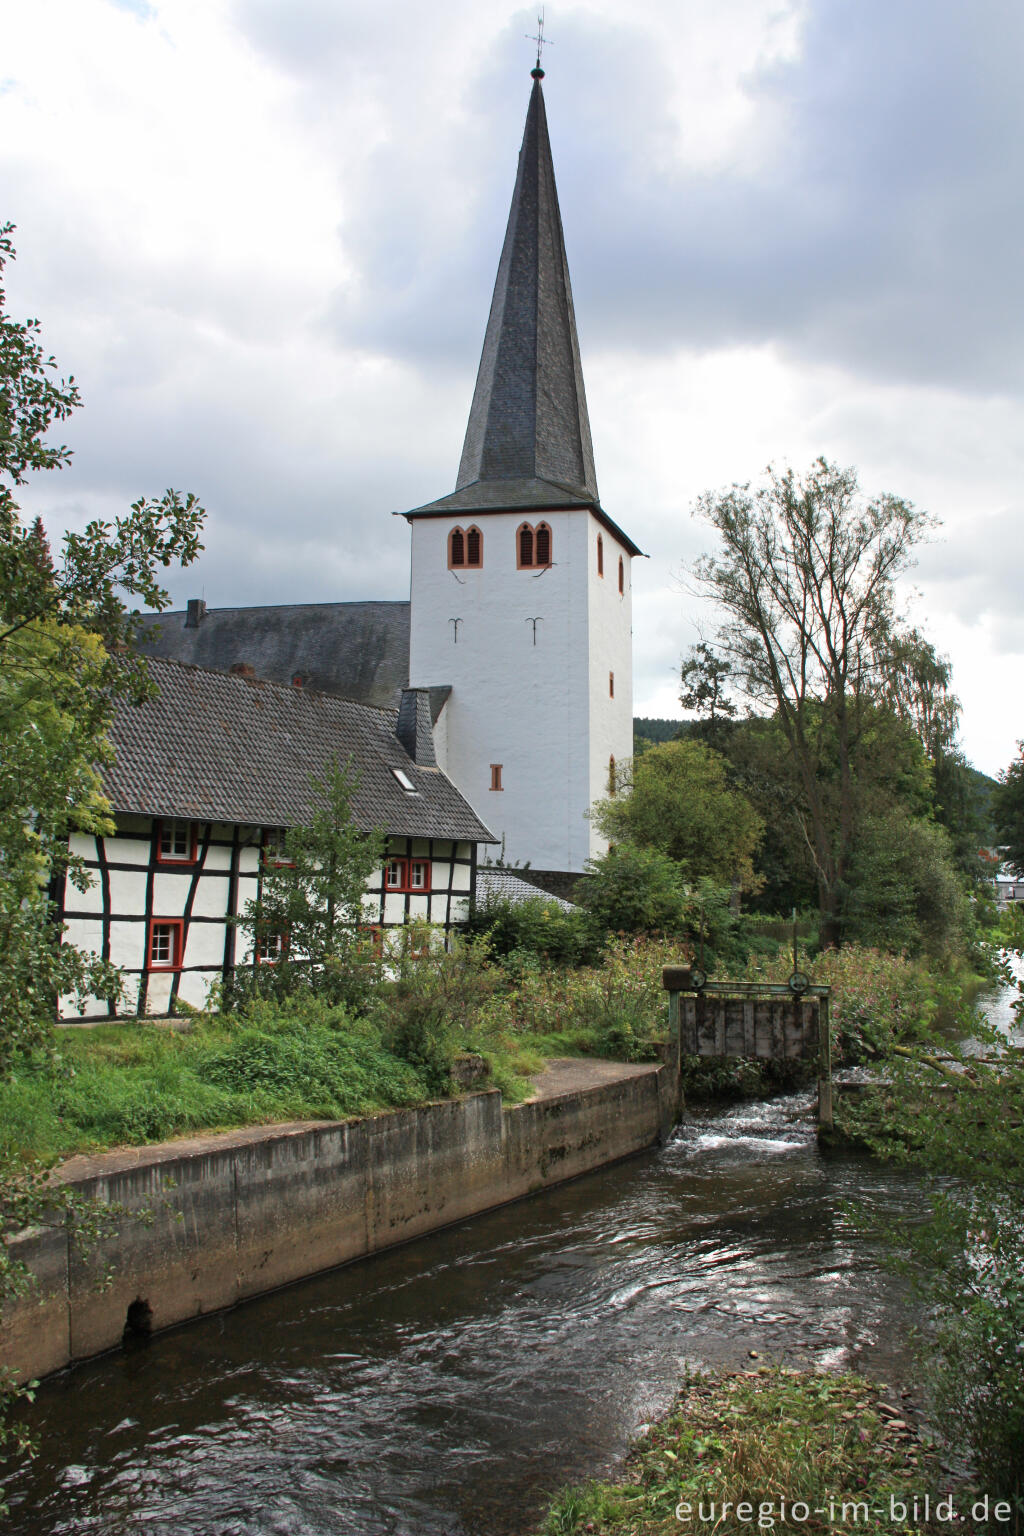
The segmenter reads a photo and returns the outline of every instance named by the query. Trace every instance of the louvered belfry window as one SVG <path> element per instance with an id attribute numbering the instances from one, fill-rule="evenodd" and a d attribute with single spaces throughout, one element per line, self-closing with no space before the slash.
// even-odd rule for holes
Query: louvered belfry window
<path id="1" fill-rule="evenodd" d="M 521 568 L 529 568 L 533 566 L 534 537 L 532 527 L 527 524 L 522 524 L 518 531 L 518 563 Z"/>
<path id="2" fill-rule="evenodd" d="M 552 533 L 549 525 L 542 522 L 535 527 L 525 523 L 520 525 L 517 531 L 517 565 L 518 569 L 547 568 L 552 564 Z"/>
<path id="3" fill-rule="evenodd" d="M 480 567 L 482 563 L 482 535 L 480 529 L 472 525 L 466 532 L 466 564 L 470 567 Z"/>
<path id="4" fill-rule="evenodd" d="M 449 568 L 464 567 L 466 563 L 466 544 L 464 532 L 461 527 L 455 527 L 449 534 Z"/>

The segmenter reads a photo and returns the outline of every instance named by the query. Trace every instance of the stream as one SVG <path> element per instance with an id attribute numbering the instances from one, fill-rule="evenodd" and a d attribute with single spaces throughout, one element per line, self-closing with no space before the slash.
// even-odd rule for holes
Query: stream
<path id="1" fill-rule="evenodd" d="M 517 1536 L 528 1531 L 553 1492 L 566 1482 L 611 1471 L 638 1426 L 667 1407 L 687 1367 L 754 1367 L 768 1362 L 859 1369 L 899 1390 L 912 1387 L 915 1373 L 908 1336 L 914 1317 L 898 1282 L 880 1268 L 874 1241 L 853 1228 L 843 1211 L 854 1200 L 879 1217 L 912 1220 L 920 1202 L 915 1179 L 860 1157 L 819 1153 L 810 1094 L 690 1113 L 668 1145 L 397 1250 L 308 1281 L 86 1365 L 44 1384 L 26 1417 L 41 1439 L 40 1456 L 9 1482 L 10 1530 L 30 1536 L 342 1536 Z"/>

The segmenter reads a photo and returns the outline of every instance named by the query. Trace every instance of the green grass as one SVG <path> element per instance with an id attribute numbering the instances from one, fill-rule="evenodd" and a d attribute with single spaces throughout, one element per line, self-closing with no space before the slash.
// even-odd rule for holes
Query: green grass
<path id="1" fill-rule="evenodd" d="M 57 1072 L 45 1062 L 24 1065 L 12 1082 L 0 1083 L 0 1157 L 58 1157 L 78 1151 L 141 1144 L 190 1132 L 293 1119 L 334 1119 L 420 1102 L 429 1097 L 420 1072 L 388 1050 L 377 1027 L 367 1021 L 349 1019 L 342 1011 L 306 1005 L 302 1012 L 259 1004 L 246 1016 L 201 1017 L 181 1032 L 145 1022 L 59 1032 Z"/>
<path id="2" fill-rule="evenodd" d="M 757 1529 L 797 1530 L 811 1536 L 835 1533 L 950 1531 L 951 1524 L 926 1524 L 913 1518 L 913 1497 L 928 1491 L 934 1498 L 955 1483 L 941 1468 L 934 1453 L 884 1397 L 885 1389 L 852 1374 L 824 1375 L 773 1370 L 688 1380 L 674 1407 L 633 1445 L 620 1482 L 593 1482 L 561 1492 L 540 1528 L 541 1536 L 661 1536 L 682 1532 L 695 1536 Z M 961 1487 L 952 1489 L 956 1508 L 970 1510 L 973 1493 Z M 890 1520 L 890 1497 L 907 1506 L 907 1520 Z M 807 1518 L 780 1517 L 783 1499 L 787 1510 L 806 1504 Z M 863 1505 L 884 1510 L 884 1518 L 863 1516 Z M 751 1504 L 750 1519 L 736 1507 Z M 722 1519 L 723 1503 L 731 1508 Z"/>

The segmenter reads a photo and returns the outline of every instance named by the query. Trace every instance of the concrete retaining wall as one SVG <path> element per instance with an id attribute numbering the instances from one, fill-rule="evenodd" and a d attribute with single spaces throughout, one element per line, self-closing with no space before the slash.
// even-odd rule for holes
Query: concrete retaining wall
<path id="1" fill-rule="evenodd" d="M 154 1332 L 313 1274 L 364 1257 L 638 1152 L 658 1141 L 675 1120 L 679 1076 L 668 1050 L 664 1066 L 621 1067 L 613 1079 L 504 1109 L 497 1090 L 352 1121 L 254 1128 L 70 1161 L 60 1175 L 86 1196 L 123 1209 L 110 1234 L 83 1250 L 63 1226 L 30 1230 L 13 1239 L 12 1248 L 37 1277 L 38 1285 L 6 1311 L 0 1331 L 0 1358 L 19 1381 L 39 1377 L 120 1344 L 131 1303 L 146 1303 Z"/>

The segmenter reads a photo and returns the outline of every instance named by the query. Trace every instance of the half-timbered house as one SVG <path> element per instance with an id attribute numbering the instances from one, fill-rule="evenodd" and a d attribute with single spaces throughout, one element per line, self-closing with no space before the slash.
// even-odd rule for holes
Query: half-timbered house
<path id="1" fill-rule="evenodd" d="M 495 839 L 437 764 L 432 727 L 440 701 L 427 690 L 404 690 L 398 709 L 379 708 L 310 689 L 260 680 L 247 668 L 221 673 L 158 658 L 148 663 L 157 694 L 140 705 L 121 702 L 110 735 L 115 760 L 103 769 L 103 784 L 117 823 L 113 835 L 73 838 L 73 851 L 83 857 L 93 879 L 85 893 L 66 882 L 60 912 L 69 940 L 120 967 L 128 990 L 120 1005 L 91 999 L 80 1015 L 68 1004 L 64 1013 L 89 1018 L 168 1013 L 177 997 L 197 1007 L 205 1001 L 211 983 L 256 960 L 244 931 L 231 921 L 256 896 L 264 860 L 274 855 L 285 829 L 307 823 L 316 805 L 313 783 L 334 760 L 355 769 L 354 818 L 361 828 L 385 833 L 387 856 L 363 899 L 365 925 L 385 932 L 419 918 L 448 930 L 465 921 L 475 889 L 478 845 Z"/>

